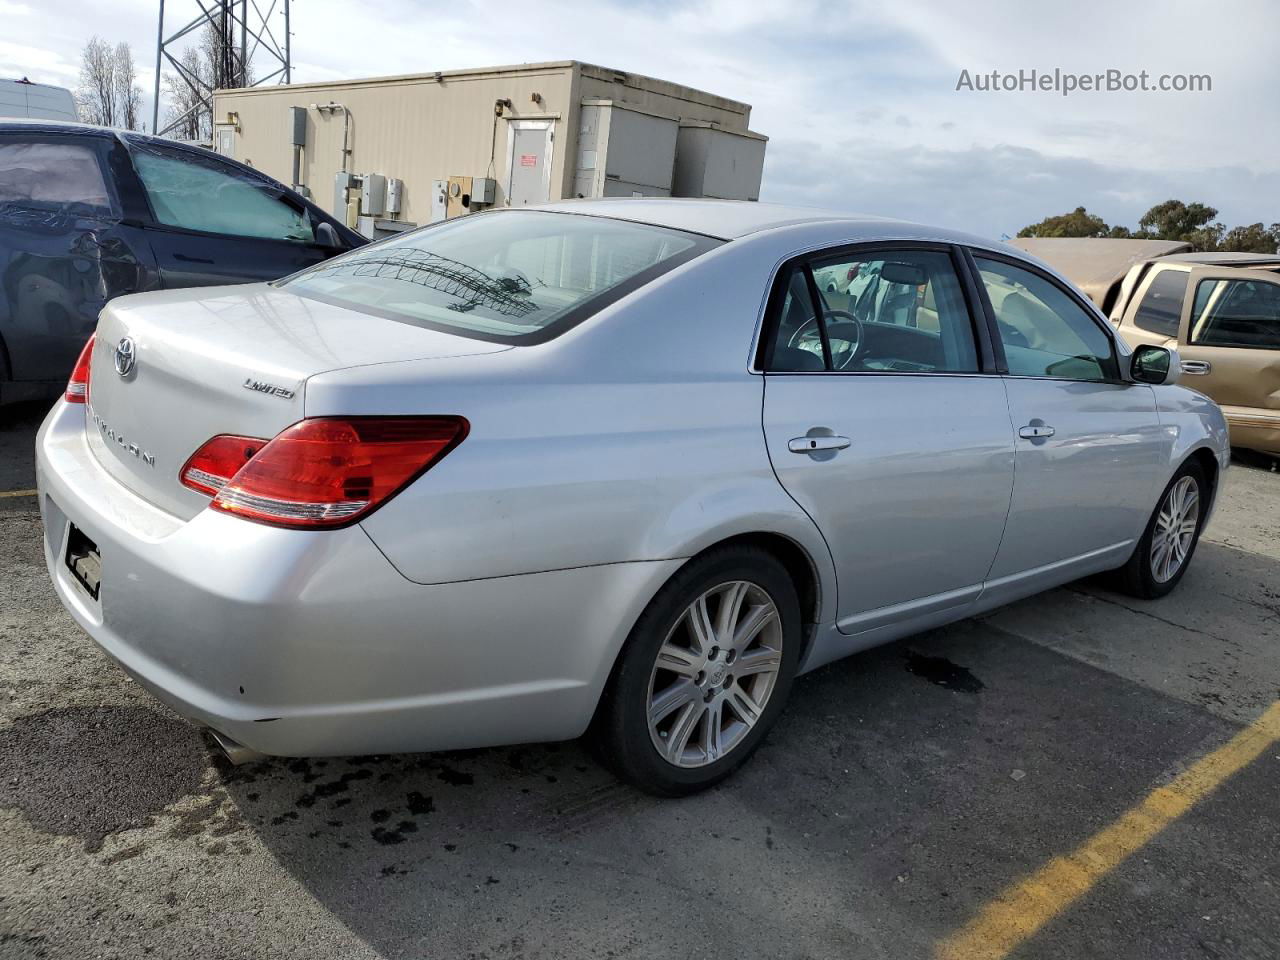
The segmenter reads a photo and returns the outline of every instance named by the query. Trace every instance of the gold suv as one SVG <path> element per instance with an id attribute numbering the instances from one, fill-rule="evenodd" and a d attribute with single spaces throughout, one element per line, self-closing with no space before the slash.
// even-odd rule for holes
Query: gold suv
<path id="1" fill-rule="evenodd" d="M 1131 346 L 1146 343 L 1177 348 L 1182 361 L 1183 384 L 1198 389 L 1219 403 L 1229 423 L 1231 444 L 1280 457 L 1280 255 L 1237 253 L 1184 253 L 1133 260 L 1138 241 L 1091 239 L 1017 240 L 1018 245 L 1047 261 L 1088 292 Z M 1110 274 L 1100 266 L 1100 258 L 1113 261 Z M 1086 250 L 1089 276 L 1081 275 Z"/>

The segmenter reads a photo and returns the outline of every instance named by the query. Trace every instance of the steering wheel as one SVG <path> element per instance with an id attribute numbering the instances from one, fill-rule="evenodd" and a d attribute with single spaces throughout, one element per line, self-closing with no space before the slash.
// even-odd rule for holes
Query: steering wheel
<path id="1" fill-rule="evenodd" d="M 849 311 L 830 309 L 823 312 L 824 320 L 835 319 L 840 322 L 827 324 L 828 341 L 841 341 L 846 345 L 837 349 L 833 342 L 831 347 L 833 368 L 839 370 L 848 369 L 860 355 L 863 344 L 863 326 L 861 321 Z M 788 347 L 802 349 L 821 355 L 821 332 L 817 323 L 817 318 L 813 317 L 801 324 L 788 340 Z"/>

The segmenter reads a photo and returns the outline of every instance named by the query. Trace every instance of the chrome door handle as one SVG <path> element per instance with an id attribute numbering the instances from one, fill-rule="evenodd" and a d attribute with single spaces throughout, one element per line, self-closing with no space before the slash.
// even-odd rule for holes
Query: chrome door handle
<path id="1" fill-rule="evenodd" d="M 1211 372 L 1212 366 L 1210 362 L 1201 360 L 1181 360 L 1181 370 L 1184 374 L 1193 375 L 1206 375 Z"/>
<path id="2" fill-rule="evenodd" d="M 1020 437 L 1026 439 L 1040 439 L 1052 437 L 1055 433 L 1055 429 L 1051 426 L 1040 424 L 1032 424 L 1021 427 L 1018 432 Z"/>
<path id="3" fill-rule="evenodd" d="M 807 454 L 825 451 L 835 451 L 847 448 L 851 445 L 851 441 L 848 437 L 827 435 L 828 436 L 806 436 L 791 439 L 788 443 L 789 452 L 800 454 Z"/>

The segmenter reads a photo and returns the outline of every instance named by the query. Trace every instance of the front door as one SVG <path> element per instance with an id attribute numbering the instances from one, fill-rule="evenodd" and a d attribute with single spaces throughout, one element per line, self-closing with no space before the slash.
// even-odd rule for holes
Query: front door
<path id="1" fill-rule="evenodd" d="M 952 253 L 946 248 L 857 248 L 790 267 L 774 294 L 765 372 L 764 427 L 769 454 L 780 483 L 820 528 L 836 564 L 838 627 L 851 635 L 917 616 L 955 616 L 976 599 L 999 546 L 1013 483 L 1012 432 L 1002 379 L 981 369 L 972 319 Z M 833 281 L 818 289 L 813 273 Z"/>
<path id="2" fill-rule="evenodd" d="M 1054 279 L 1020 262 L 974 251 L 977 268 L 994 317 L 1008 373 L 1006 383 L 1016 452 L 1013 496 L 1004 538 L 990 576 L 989 590 L 1023 593 L 1125 562 L 1142 532 L 1155 502 L 1169 443 L 1159 423 L 1152 387 L 1123 381 L 1118 373 L 1120 360 L 1106 322 Z"/>
<path id="3" fill-rule="evenodd" d="M 336 252 L 318 242 L 310 213 L 283 194 L 276 185 L 204 151 L 162 146 L 138 139 L 131 142 L 131 157 L 153 215 L 146 231 L 160 272 L 162 285 L 169 288 L 273 280 L 319 262 Z"/>
<path id="4" fill-rule="evenodd" d="M 1185 384 L 1206 394 L 1222 405 L 1232 431 L 1232 442 L 1247 446 L 1256 442 L 1263 449 L 1274 450 L 1280 433 L 1280 277 L 1269 271 L 1209 268 L 1198 268 L 1192 271 L 1187 301 L 1181 319 L 1179 337 Z"/>
<path id="5" fill-rule="evenodd" d="M 509 162 L 506 194 L 509 206 L 517 206 L 544 203 L 550 199 L 550 167 L 552 160 L 553 131 L 551 121 L 518 121 L 509 121 Z"/>

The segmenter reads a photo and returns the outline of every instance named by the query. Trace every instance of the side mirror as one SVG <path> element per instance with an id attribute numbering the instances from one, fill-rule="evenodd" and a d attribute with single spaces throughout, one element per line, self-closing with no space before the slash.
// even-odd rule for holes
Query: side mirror
<path id="1" fill-rule="evenodd" d="M 1178 380 L 1181 372 L 1181 365 L 1177 351 L 1165 347 L 1146 344 L 1135 346 L 1130 358 L 1130 374 L 1134 381 L 1153 385 L 1172 384 Z"/>
<path id="2" fill-rule="evenodd" d="M 328 248 L 342 250 L 347 248 L 341 240 L 333 225 L 325 221 L 321 221 L 316 225 L 314 233 L 317 243 Z"/>

